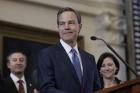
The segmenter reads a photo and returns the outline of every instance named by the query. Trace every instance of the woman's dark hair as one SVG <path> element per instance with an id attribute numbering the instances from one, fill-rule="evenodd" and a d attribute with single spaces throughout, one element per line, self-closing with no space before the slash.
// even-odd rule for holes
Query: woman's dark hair
<path id="1" fill-rule="evenodd" d="M 102 54 L 99 58 L 97 63 L 97 67 L 98 71 L 100 71 L 102 64 L 104 60 L 104 59 L 108 57 L 112 59 L 115 64 L 115 65 L 117 68 L 116 73 L 115 71 L 115 75 L 118 74 L 119 69 L 120 67 L 119 62 L 116 57 L 112 54 L 108 52 L 106 52 Z"/>
<path id="2" fill-rule="evenodd" d="M 64 12 L 70 11 L 75 13 L 77 17 L 78 23 L 81 24 L 81 17 L 80 13 L 73 9 L 69 7 L 66 7 L 62 8 L 58 11 L 57 16 L 57 25 L 59 25 L 59 19 L 60 15 Z"/>

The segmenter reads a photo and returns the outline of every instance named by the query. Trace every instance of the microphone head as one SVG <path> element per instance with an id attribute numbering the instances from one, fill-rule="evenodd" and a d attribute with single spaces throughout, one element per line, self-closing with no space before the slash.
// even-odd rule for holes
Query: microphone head
<path id="1" fill-rule="evenodd" d="M 96 40 L 98 39 L 94 36 L 91 36 L 90 39 L 92 40 Z"/>

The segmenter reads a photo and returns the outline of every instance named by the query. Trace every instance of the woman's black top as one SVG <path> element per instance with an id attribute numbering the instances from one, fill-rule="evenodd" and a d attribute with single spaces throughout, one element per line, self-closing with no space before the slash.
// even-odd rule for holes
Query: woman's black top
<path id="1" fill-rule="evenodd" d="M 115 76 L 115 80 L 117 84 L 120 84 L 122 81 L 116 77 Z M 101 77 L 101 87 L 103 90 L 104 86 L 103 77 L 102 79 Z"/>

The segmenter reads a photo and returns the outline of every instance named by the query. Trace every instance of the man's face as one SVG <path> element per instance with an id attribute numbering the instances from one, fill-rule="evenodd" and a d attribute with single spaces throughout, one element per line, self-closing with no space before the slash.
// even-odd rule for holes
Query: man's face
<path id="1" fill-rule="evenodd" d="M 7 64 L 8 67 L 13 74 L 19 74 L 24 73 L 24 71 L 26 67 L 26 59 L 25 55 L 21 54 L 23 53 L 16 52 L 16 53 L 11 54 L 8 59 L 9 59 L 9 62 Z"/>
<path id="2" fill-rule="evenodd" d="M 77 41 L 77 38 L 81 28 L 81 24 L 79 24 L 76 16 L 75 13 L 74 13 L 70 11 L 65 11 L 67 12 L 63 12 L 59 17 L 59 22 L 58 26 L 60 38 L 64 40 L 65 42 L 74 43 Z"/>

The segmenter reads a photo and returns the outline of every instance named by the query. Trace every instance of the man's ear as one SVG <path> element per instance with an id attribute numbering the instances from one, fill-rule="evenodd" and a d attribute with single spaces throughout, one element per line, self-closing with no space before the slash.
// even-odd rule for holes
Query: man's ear
<path id="1" fill-rule="evenodd" d="M 7 62 L 7 67 L 10 68 L 10 64 L 11 63 Z"/>
<path id="2" fill-rule="evenodd" d="M 80 30 L 82 28 L 82 24 L 79 24 Z"/>
<path id="3" fill-rule="evenodd" d="M 82 24 L 79 24 L 79 28 L 80 28 L 78 33 L 80 33 L 82 26 Z"/>

